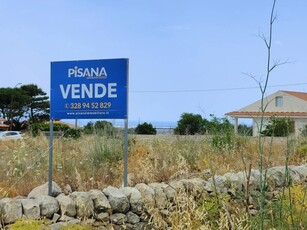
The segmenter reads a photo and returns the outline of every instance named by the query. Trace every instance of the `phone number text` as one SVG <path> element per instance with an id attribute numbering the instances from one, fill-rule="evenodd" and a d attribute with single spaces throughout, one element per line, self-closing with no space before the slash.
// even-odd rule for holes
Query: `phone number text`
<path id="1" fill-rule="evenodd" d="M 66 103 L 65 106 L 66 109 L 107 109 L 111 108 L 112 104 L 111 102 L 94 102 L 88 103 L 84 102 L 86 103 Z"/>

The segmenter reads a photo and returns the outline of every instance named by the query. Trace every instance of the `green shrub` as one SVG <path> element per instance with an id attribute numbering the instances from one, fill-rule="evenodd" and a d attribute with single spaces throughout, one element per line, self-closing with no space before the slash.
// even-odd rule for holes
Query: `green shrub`
<path id="1" fill-rule="evenodd" d="M 198 209 L 199 207 L 200 211 L 205 212 L 207 213 L 206 218 L 207 221 L 210 222 L 216 227 L 218 226 L 218 224 L 216 220 L 220 220 L 220 216 L 223 211 L 223 205 L 222 203 L 228 204 L 230 199 L 228 195 L 227 194 L 223 194 L 219 197 L 218 195 L 208 196 L 199 200 L 198 201 Z"/>
<path id="2" fill-rule="evenodd" d="M 89 147 L 91 151 L 90 158 L 94 167 L 99 167 L 105 163 L 116 163 L 121 160 L 122 160 L 123 156 L 123 142 L 121 139 L 115 138 L 109 138 L 105 136 L 102 136 L 96 135 L 90 147 Z"/>
<path id="3" fill-rule="evenodd" d="M 302 158 L 307 157 L 307 139 L 300 141 L 298 145 L 295 150 L 295 154 L 299 157 Z"/>
<path id="4" fill-rule="evenodd" d="M 68 125 L 65 124 L 55 123 L 53 125 L 53 131 L 56 132 L 63 132 L 63 136 L 67 138 L 79 138 L 81 135 L 81 131 L 82 130 L 70 128 Z M 33 123 L 30 128 L 31 130 L 32 136 L 35 137 L 41 132 L 49 132 L 50 130 L 50 124 L 48 123 Z"/>
<path id="5" fill-rule="evenodd" d="M 294 133 L 295 129 L 294 125 L 294 121 L 289 118 L 281 118 L 271 117 L 268 124 L 265 129 L 262 133 L 263 135 L 267 136 L 284 137 Z"/>
<path id="6" fill-rule="evenodd" d="M 135 133 L 138 134 L 154 135 L 157 133 L 155 132 L 157 132 L 155 127 L 150 123 L 145 122 L 141 124 L 137 124 L 139 125 L 135 128 Z"/>
<path id="7" fill-rule="evenodd" d="M 284 194 L 280 193 L 279 195 L 279 199 L 268 203 L 267 207 L 265 210 L 264 223 L 265 229 L 304 229 L 307 225 L 307 214 L 306 216 L 307 208 L 307 195 L 306 186 L 297 184 L 285 189 Z M 258 229 L 260 221 L 260 213 L 253 218 L 251 223 L 252 229 Z"/>
<path id="8" fill-rule="evenodd" d="M 114 128 L 112 123 L 102 120 L 104 121 L 96 121 L 95 123 L 91 122 L 91 121 L 87 123 L 84 127 L 83 132 L 86 134 L 94 134 L 110 136 L 114 136 L 116 133 L 116 129 Z"/>
<path id="9" fill-rule="evenodd" d="M 307 137 L 307 125 L 306 125 L 302 128 L 301 133 L 302 138 L 303 137 Z"/>
<path id="10" fill-rule="evenodd" d="M 45 225 L 47 225 L 50 223 L 46 220 L 38 220 L 30 218 L 20 218 L 22 219 L 18 219 L 15 223 L 10 225 L 9 228 L 11 230 L 36 230 L 47 229 L 51 229 Z"/>

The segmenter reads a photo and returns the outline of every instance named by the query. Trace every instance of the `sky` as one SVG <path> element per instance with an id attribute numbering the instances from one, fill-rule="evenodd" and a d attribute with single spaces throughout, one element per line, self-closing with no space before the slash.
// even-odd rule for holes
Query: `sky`
<path id="1" fill-rule="evenodd" d="M 259 100 L 261 96 L 258 84 L 264 80 L 266 73 L 267 52 L 265 44 L 259 35 L 268 36 L 270 11 L 273 1 L 269 0 L 220 0 L 216 1 L 202 0 L 189 1 L 185 0 L 152 1 L 136 0 L 109 1 L 103 0 L 54 0 L 50 1 L 30 0 L 0 0 L 0 65 L 1 87 L 15 87 L 18 83 L 27 84 L 36 84 L 50 95 L 50 62 L 58 61 L 125 58 L 129 58 L 129 121 L 146 122 L 177 122 L 183 112 L 199 114 L 208 119 L 211 113 L 218 117 L 224 117 L 225 113 L 237 110 Z M 307 0 L 276 0 L 276 20 L 273 26 L 272 59 L 277 62 L 288 62 L 279 66 L 271 73 L 267 95 L 282 90 L 307 92 L 306 70 L 307 62 L 307 29 Z"/>

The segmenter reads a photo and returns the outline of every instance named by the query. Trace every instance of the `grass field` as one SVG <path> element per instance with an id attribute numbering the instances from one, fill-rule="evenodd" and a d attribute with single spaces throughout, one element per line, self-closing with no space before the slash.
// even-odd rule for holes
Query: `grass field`
<path id="1" fill-rule="evenodd" d="M 253 168 L 258 168 L 259 161 L 258 144 L 257 139 L 250 137 L 237 137 L 234 145 L 231 149 L 226 146 L 212 146 L 211 136 L 151 136 L 129 135 L 129 155 L 128 172 L 133 175 L 132 183 L 147 182 L 166 182 L 175 178 L 200 177 L 209 177 L 213 174 L 220 175 L 230 172 L 236 172 L 244 170 L 251 164 Z M 53 180 L 62 186 L 69 184 L 73 190 L 88 190 L 92 188 L 97 188 L 101 189 L 109 185 L 120 186 L 123 182 L 123 138 L 118 136 L 108 137 L 97 135 L 84 135 L 78 139 L 70 139 L 58 138 L 54 139 L 53 172 Z M 0 168 L 0 182 L 1 194 L 10 196 L 25 195 L 36 186 L 46 182 L 48 178 L 48 139 L 42 135 L 35 138 L 29 137 L 19 141 L 6 142 L 0 142 L 1 155 Z M 307 154 L 302 143 L 307 141 L 292 139 L 277 138 L 267 138 L 264 147 L 264 166 L 268 167 L 285 165 L 286 154 L 290 155 L 288 164 L 300 165 L 307 162 Z"/>
<path id="2" fill-rule="evenodd" d="M 129 135 L 129 154 L 128 169 L 130 177 L 130 186 L 138 183 L 165 182 L 180 178 L 191 178 L 198 177 L 207 179 L 213 175 L 222 175 L 228 172 L 235 172 L 247 170 L 249 166 L 259 169 L 259 147 L 257 138 L 232 136 L 230 143 L 224 141 L 218 142 L 211 136 L 151 136 Z M 94 188 L 103 189 L 109 185 L 118 186 L 123 185 L 123 138 L 120 134 L 109 137 L 102 135 L 84 135 L 78 139 L 55 138 L 53 149 L 53 180 L 63 187 L 69 184 L 73 191 L 87 191 Z M 14 197 L 20 195 L 27 195 L 33 188 L 48 181 L 48 140 L 43 134 L 35 138 L 27 137 L 20 141 L 0 142 L 0 197 Z M 263 168 L 286 165 L 301 165 L 307 163 L 307 140 L 294 138 L 267 138 L 263 139 L 264 146 L 263 155 Z M 219 207 L 216 202 L 206 200 L 194 204 L 195 219 L 200 210 L 207 209 L 208 204 L 214 207 Z M 218 209 L 214 211 L 212 219 L 217 227 L 216 220 L 225 222 L 227 212 L 222 212 Z M 299 195 L 303 205 L 307 204 L 305 197 L 306 187 L 302 186 L 292 189 Z M 247 222 L 245 212 L 240 212 L 234 219 L 238 219 L 237 225 L 252 226 Z M 188 221 L 194 222 L 192 215 Z M 275 206 L 270 207 L 270 211 L 274 210 Z M 237 229 L 251 229 L 243 227 Z"/>

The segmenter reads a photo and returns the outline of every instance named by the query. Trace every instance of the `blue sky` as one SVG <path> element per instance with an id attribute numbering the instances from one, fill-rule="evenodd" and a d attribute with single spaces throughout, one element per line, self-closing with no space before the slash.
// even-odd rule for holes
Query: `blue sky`
<path id="1" fill-rule="evenodd" d="M 243 0 L 226 0 L 212 1 L 204 0 L 186 1 L 178 0 L 160 1 L 162 0 L 146 1 L 64 0 L 43 1 L 35 0 L 20 1 L 0 0 L 0 53 L 1 87 L 14 87 L 17 83 L 36 84 L 49 94 L 50 88 L 50 62 L 55 61 L 122 58 L 129 58 L 130 68 L 129 77 L 129 120 L 140 121 L 164 121 L 177 122 L 183 112 L 191 112 L 209 118 L 209 114 L 214 114 L 219 117 L 223 117 L 225 113 L 239 109 L 259 99 L 260 93 L 256 82 L 243 73 L 251 73 L 259 80 L 264 78 L 266 65 L 266 51 L 264 43 L 257 35 L 261 33 L 268 34 L 269 19 L 272 1 L 266 0 L 251 1 Z M 306 28 L 307 18 L 307 0 L 295 0 L 291 1 L 279 0 L 276 6 L 277 20 L 274 27 L 272 54 L 275 60 L 292 62 L 279 67 L 272 73 L 269 84 L 267 95 L 281 89 L 306 92 L 307 88 L 306 70 L 307 62 L 307 32 Z"/>

